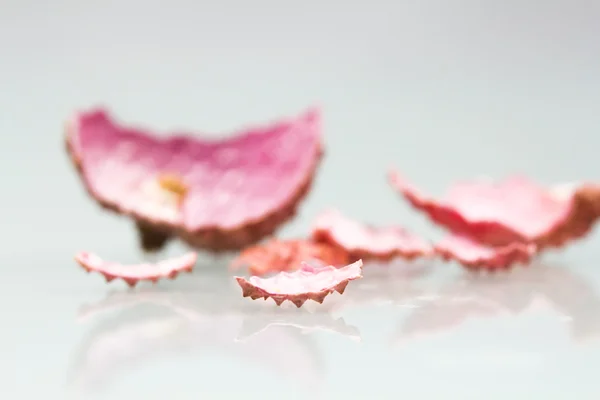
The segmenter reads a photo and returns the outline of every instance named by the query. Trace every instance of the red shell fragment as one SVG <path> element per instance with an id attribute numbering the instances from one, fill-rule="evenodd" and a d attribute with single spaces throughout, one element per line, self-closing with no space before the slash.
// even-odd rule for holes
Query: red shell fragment
<path id="1" fill-rule="evenodd" d="M 480 244 L 468 238 L 456 235 L 452 235 L 443 239 L 435 245 L 436 251 L 445 261 L 453 260 L 470 269 L 482 269 L 491 270 L 508 269 L 516 263 L 528 263 L 537 252 L 536 245 L 516 242 L 504 246 L 494 247 Z"/>
<path id="2" fill-rule="evenodd" d="M 279 121 L 268 126 L 250 128 L 226 139 L 210 140 L 179 133 L 165 139 L 137 128 L 119 126 L 104 110 L 93 110 L 76 114 L 67 124 L 66 141 L 68 150 L 88 193 L 105 208 L 130 217 L 136 221 L 142 245 L 147 249 L 157 249 L 163 246 L 170 236 L 177 236 L 193 246 L 215 251 L 238 250 L 269 236 L 294 215 L 299 204 L 309 190 L 322 154 L 320 114 L 317 110 L 309 110 L 294 118 Z"/>
<path id="3" fill-rule="evenodd" d="M 328 210 L 317 217 L 312 229 L 312 239 L 317 242 L 330 244 L 343 249 L 349 254 L 350 260 L 358 260 L 356 259 L 385 261 L 398 257 L 410 260 L 415 258 L 432 256 L 434 252 L 431 244 L 417 236 L 412 234 L 400 227 L 374 227 L 354 221 L 335 210 Z"/>
<path id="4" fill-rule="evenodd" d="M 600 187 L 596 185 L 584 184 L 572 187 L 571 191 L 564 192 L 563 188 L 547 189 L 539 186 L 522 176 L 513 176 L 498 182 L 481 181 L 465 182 L 454 185 L 443 199 L 438 201 L 425 196 L 396 171 L 389 174 L 390 183 L 416 208 L 424 212 L 436 223 L 457 234 L 468 236 L 481 243 L 493 246 L 502 246 L 517 242 L 536 244 L 539 248 L 563 246 L 567 241 L 581 237 L 589 231 L 600 214 Z"/>
<path id="5" fill-rule="evenodd" d="M 264 244 L 250 247 L 242 251 L 238 258 L 232 264 L 233 269 L 242 265 L 248 265 L 249 273 L 255 276 L 259 276 L 274 272 L 291 271 L 297 269 L 302 262 L 311 261 L 316 261 L 325 265 L 339 266 L 348 264 L 349 260 L 347 253 L 343 250 L 324 243 L 317 243 L 307 240 L 284 240 L 272 239 Z"/>
<path id="6" fill-rule="evenodd" d="M 105 276 L 107 283 L 117 278 L 124 280 L 131 288 L 141 281 L 150 281 L 155 282 L 163 278 L 168 278 L 173 279 L 182 271 L 191 272 L 197 260 L 197 254 L 193 252 L 188 253 L 176 258 L 169 259 L 153 264 L 147 263 L 131 265 L 124 265 L 105 261 L 95 254 L 86 252 L 81 252 L 75 256 L 75 260 L 88 272 L 95 271 Z"/>
<path id="7" fill-rule="evenodd" d="M 362 278 L 362 259 L 341 268 L 330 266 L 320 266 L 314 267 L 304 263 L 296 272 L 281 272 L 273 277 L 263 278 L 252 276 L 247 280 L 242 277 L 235 277 L 243 292 L 243 297 L 249 297 L 255 300 L 259 298 L 272 298 L 279 307 L 285 300 L 292 301 L 299 309 L 308 299 L 322 303 L 327 295 L 335 291 L 342 294 L 350 281 Z"/>

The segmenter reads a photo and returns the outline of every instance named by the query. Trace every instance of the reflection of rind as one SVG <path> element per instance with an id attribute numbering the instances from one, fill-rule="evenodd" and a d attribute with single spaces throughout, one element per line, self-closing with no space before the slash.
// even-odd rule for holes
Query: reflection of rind
<path id="1" fill-rule="evenodd" d="M 420 301 L 428 293 L 423 289 L 416 286 L 417 280 L 424 277 L 429 270 L 429 265 L 420 263 L 408 262 L 401 260 L 397 260 L 390 263 L 372 261 L 365 263 L 363 270 L 363 278 L 355 282 L 353 289 L 333 303 L 331 308 L 337 312 L 356 306 L 375 305 L 383 305 L 412 306 Z"/>
<path id="2" fill-rule="evenodd" d="M 290 310 L 282 309 L 261 311 L 257 308 L 251 308 L 252 314 L 244 316 L 243 310 L 238 310 L 233 314 L 227 314 L 240 316 L 243 320 L 242 332 L 237 339 L 246 338 L 263 331 L 273 325 L 294 327 L 304 332 L 317 330 L 333 332 L 360 341 L 360 331 L 354 326 L 346 324 L 343 318 L 334 318 L 330 313 L 313 313 L 302 310 Z M 195 294 L 180 292 L 152 291 L 148 290 L 135 293 L 121 292 L 113 293 L 103 300 L 93 305 L 81 307 L 78 320 L 82 322 L 92 319 L 97 315 L 106 313 L 111 311 L 122 310 L 145 304 L 149 304 L 166 307 L 175 313 L 192 321 L 216 314 L 214 311 L 208 314 L 194 308 L 194 304 L 198 304 L 198 299 L 194 300 Z"/>
<path id="3" fill-rule="evenodd" d="M 185 341 L 180 337 L 175 340 L 171 340 L 187 321 L 182 317 L 168 317 L 148 318 L 142 321 L 125 323 L 113 329 L 103 329 L 93 333 L 82 343 L 72 364 L 70 380 L 75 386 L 98 389 L 104 387 L 112 375 L 116 375 L 119 371 L 132 364 L 141 364 L 149 358 L 150 354 L 147 349 L 152 348 L 152 356 L 155 357 L 167 350 L 178 351 L 177 347 L 186 347 Z"/>
<path id="4" fill-rule="evenodd" d="M 250 314 L 241 308 L 225 304 L 214 309 L 208 294 L 146 290 L 138 292 L 116 292 L 97 304 L 82 308 L 80 319 L 89 320 L 113 310 L 119 313 L 116 317 L 100 320 L 99 329 L 92 332 L 78 350 L 73 370 L 78 372 L 71 380 L 86 387 L 95 382 L 107 382 L 123 364 L 139 364 L 164 352 L 189 352 L 191 348 L 217 348 L 221 351 L 233 351 L 236 355 L 250 358 L 255 362 L 268 364 L 279 373 L 283 373 L 293 380 L 299 379 L 304 383 L 311 382 L 310 386 L 318 385 L 320 377 L 320 357 L 311 337 L 304 334 L 308 330 L 325 330 L 337 332 L 352 339 L 361 338 L 358 329 L 348 325 L 341 319 L 335 319 L 327 314 L 314 315 L 302 310 L 280 310 L 276 313 L 258 312 L 256 306 Z M 140 317 L 139 306 L 150 306 L 153 313 L 137 321 L 131 316 Z M 157 318 L 157 306 L 168 312 L 167 316 Z M 244 334 L 242 327 L 252 326 L 255 332 L 250 335 Z M 234 344 L 240 333 L 244 340 Z"/>
<path id="5" fill-rule="evenodd" d="M 553 274 L 549 274 L 546 278 L 546 284 L 539 287 L 539 291 L 553 306 L 558 312 L 570 317 L 569 325 L 572 337 L 578 341 L 585 341 L 600 336 L 600 298 L 592 286 L 586 283 L 581 277 L 573 275 L 571 272 L 564 269 L 555 268 Z"/>
<path id="6" fill-rule="evenodd" d="M 456 327 L 473 317 L 492 317 L 504 314 L 518 315 L 527 309 L 536 298 L 543 298 L 555 311 L 572 317 L 570 322 L 572 337 L 576 341 L 587 337 L 600 335 L 600 318 L 594 315 L 600 315 L 600 299 L 592 287 L 571 271 L 561 268 L 537 264 L 516 269 L 509 274 L 493 276 L 464 276 L 458 281 L 451 282 L 440 289 L 434 299 L 425 304 L 406 318 L 392 339 L 392 344 L 396 346 L 413 339 L 443 332 Z"/>
<path id="7" fill-rule="evenodd" d="M 318 312 L 314 313 L 301 309 L 273 309 L 252 303 L 234 307 L 232 314 L 232 307 L 223 307 L 213 310 L 198 310 L 199 305 L 208 300 L 204 296 L 192 293 L 147 290 L 134 293 L 122 292 L 114 292 L 98 303 L 81 307 L 78 317 L 79 323 L 94 319 L 98 316 L 113 311 L 119 311 L 147 304 L 164 307 L 190 320 L 204 318 L 208 315 L 215 315 L 224 313 L 227 315 L 237 315 L 244 319 L 245 326 L 255 328 L 255 333 L 267 329 L 270 325 L 291 326 L 305 331 L 318 330 L 333 332 L 360 341 L 360 333 L 358 328 L 346 324 L 343 318 L 335 318 L 329 313 Z"/>
<path id="8" fill-rule="evenodd" d="M 265 315 L 258 315 L 254 317 L 245 319 L 237 338 L 236 341 L 244 341 L 253 336 L 258 335 L 274 326 L 287 326 L 297 328 L 304 334 L 316 331 L 326 331 L 343 335 L 355 341 L 361 342 L 360 332 L 357 327 L 347 325 L 343 318 L 334 319 L 330 314 L 301 312 L 301 313 L 290 313 L 276 313 Z"/>
<path id="9" fill-rule="evenodd" d="M 253 363 L 266 364 L 278 373 L 282 373 L 292 379 L 301 376 L 302 380 L 317 384 L 319 379 L 319 358 L 310 337 L 302 335 L 294 335 L 293 331 L 271 330 L 255 337 L 247 343 L 234 343 L 243 320 L 237 315 L 221 316 L 207 315 L 204 319 L 192 321 L 182 316 L 150 317 L 138 322 L 130 323 L 119 321 L 116 327 L 92 333 L 80 348 L 73 369 L 77 374 L 72 381 L 88 387 L 90 383 L 98 382 L 107 384 L 124 365 L 142 365 L 162 354 L 175 352 L 187 354 L 194 349 L 200 349 L 233 352 L 236 356 L 250 359 Z M 286 352 L 273 346 L 277 342 Z M 89 354 L 101 356 L 90 359 Z"/>
<path id="10" fill-rule="evenodd" d="M 190 296 L 193 298 L 194 294 L 187 294 L 184 292 L 173 292 L 148 290 L 146 291 L 139 291 L 134 294 L 127 292 L 116 292 L 112 293 L 104 299 L 94 304 L 81 307 L 77 318 L 80 323 L 88 320 L 93 319 L 101 314 L 132 308 L 144 304 L 149 304 L 166 307 L 179 314 L 187 315 L 191 320 L 194 313 L 193 306 L 194 302 L 186 302 Z"/>
<path id="11" fill-rule="evenodd" d="M 446 303 L 444 298 L 442 301 L 428 304 L 414 310 L 407 319 L 402 326 L 401 337 L 395 339 L 395 345 L 399 345 L 404 342 L 446 331 L 455 328 L 467 320 L 472 317 L 480 318 L 497 315 L 498 308 L 485 303 L 479 303 L 475 301 Z"/>

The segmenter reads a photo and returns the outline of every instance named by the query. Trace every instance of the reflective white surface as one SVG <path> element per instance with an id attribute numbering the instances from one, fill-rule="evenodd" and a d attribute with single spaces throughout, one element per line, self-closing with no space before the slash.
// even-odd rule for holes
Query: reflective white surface
<path id="1" fill-rule="evenodd" d="M 85 274 L 71 258 L 79 250 L 93 250 L 107 259 L 128 263 L 143 259 L 130 221 L 102 211 L 86 195 L 64 152 L 61 129 L 65 119 L 77 108 L 104 103 L 122 120 L 157 128 L 225 132 L 243 125 L 293 114 L 314 103 L 323 107 L 327 153 L 316 183 L 295 221 L 280 230 L 280 237 L 301 237 L 319 211 L 334 205 L 347 215 L 372 223 L 398 223 L 433 240 L 441 235 L 423 216 L 410 209 L 385 183 L 385 170 L 393 164 L 428 192 L 438 193 L 455 179 L 522 172 L 545 184 L 600 179 L 599 142 L 600 68 L 600 7 L 595 1 L 382 1 L 366 2 L 257 0 L 253 2 L 143 1 L 41 2 L 3 1 L 0 16 L 0 165 L 3 175 L 0 217 L 3 235 L 0 257 L 2 330 L 0 344 L 1 398 L 165 399 L 232 398 L 497 399 L 597 399 L 600 358 L 600 238 L 597 231 L 563 251 L 551 251 L 533 265 L 495 276 L 474 277 L 453 264 L 365 266 L 365 278 L 350 284 L 345 294 L 328 297 L 322 306 L 276 308 L 273 303 L 244 299 L 226 267 L 228 259 L 201 254 L 195 273 L 176 280 L 129 290 L 120 281 L 107 285 L 99 275 Z M 175 242 L 158 257 L 179 254 L 184 247 Z"/>
<path id="2" fill-rule="evenodd" d="M 15 384 L 21 384 L 20 393 L 42 393 L 25 382 L 32 378 L 47 391 L 77 398 L 124 398 L 129 395 L 150 398 L 179 394 L 185 399 L 200 395 L 219 398 L 234 394 L 254 398 L 333 398 L 413 396 L 420 398 L 445 395 L 500 399 L 513 394 L 558 399 L 577 392 L 578 398 L 593 398 L 596 386 L 595 371 L 600 363 L 600 296 L 597 291 L 596 271 L 575 265 L 555 265 L 544 261 L 498 276 L 465 274 L 455 266 L 395 263 L 388 265 L 366 264 L 364 278 L 349 285 L 344 295 L 332 294 L 321 306 L 313 302 L 300 309 L 288 303 L 279 309 L 271 302 L 245 300 L 220 259 L 205 258 L 193 274 L 155 286 L 148 284 L 129 291 L 122 283 L 106 287 L 99 276 L 87 275 L 73 268 L 64 268 L 77 278 L 79 289 L 72 283 L 35 285 L 40 304 L 29 304 L 10 315 L 28 329 L 12 339 L 15 358 L 10 366 L 18 371 Z"/>

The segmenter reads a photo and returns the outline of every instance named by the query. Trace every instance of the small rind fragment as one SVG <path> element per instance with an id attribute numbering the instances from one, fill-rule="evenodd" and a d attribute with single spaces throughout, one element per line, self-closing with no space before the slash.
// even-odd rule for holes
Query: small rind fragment
<path id="1" fill-rule="evenodd" d="M 341 212 L 334 210 L 329 210 L 320 214 L 313 225 L 311 237 L 315 242 L 326 243 L 339 247 L 347 252 L 351 261 L 356 259 L 386 261 L 396 258 L 403 258 L 409 260 L 421 257 L 431 257 L 434 253 L 432 245 L 426 241 L 398 226 L 375 227 L 360 223 L 345 216 Z"/>
<path id="2" fill-rule="evenodd" d="M 456 235 L 452 235 L 443 239 L 435 245 L 436 252 L 446 261 L 457 261 L 460 265 L 472 270 L 507 270 L 517 263 L 528 264 L 538 251 L 536 245 L 517 242 L 498 247 L 492 247 L 478 243 L 466 237 Z"/>
<path id="3" fill-rule="evenodd" d="M 267 278 L 253 276 L 248 279 L 238 276 L 234 277 L 241 288 L 244 297 L 249 297 L 254 300 L 261 298 L 265 299 L 272 298 L 278 306 L 287 300 L 300 307 L 309 299 L 317 302 L 322 303 L 327 295 L 335 291 L 342 294 L 350 281 L 362 278 L 362 259 L 341 268 L 330 266 L 323 266 L 313 267 L 305 263 L 297 270 L 293 272 L 281 272 L 274 276 Z"/>
<path id="4" fill-rule="evenodd" d="M 74 258 L 82 268 L 89 272 L 95 271 L 101 274 L 105 277 L 107 282 L 117 279 L 121 279 L 132 287 L 141 281 L 149 281 L 156 282 L 160 279 L 168 278 L 173 279 L 181 272 L 191 272 L 197 260 L 197 254 L 192 251 L 179 257 L 164 260 L 153 264 L 147 263 L 127 265 L 105 261 L 95 254 L 86 252 L 80 252 Z"/>
<path id="5" fill-rule="evenodd" d="M 547 247 L 561 247 L 569 241 L 584 236 L 592 227 L 600 215 L 600 185 L 584 184 L 572 186 L 570 191 L 542 188 L 523 176 L 513 176 L 497 182 L 483 181 L 463 182 L 453 185 L 447 195 L 441 200 L 434 200 L 424 195 L 414 186 L 405 180 L 399 173 L 392 171 L 389 175 L 390 184 L 407 199 L 413 207 L 426 213 L 431 220 L 455 234 L 467 236 L 480 243 L 492 246 L 506 246 L 515 243 L 531 243 L 536 245 L 539 251 Z"/>
<path id="6" fill-rule="evenodd" d="M 285 271 L 291 271 L 297 269 L 303 261 L 316 261 L 326 265 L 340 266 L 346 265 L 350 262 L 347 252 L 337 247 L 324 243 L 318 243 L 308 240 L 297 239 L 287 240 L 272 239 L 263 244 L 250 247 L 242 251 L 240 255 L 232 262 L 231 266 L 234 270 L 243 265 L 247 265 L 250 274 L 256 276 Z"/>

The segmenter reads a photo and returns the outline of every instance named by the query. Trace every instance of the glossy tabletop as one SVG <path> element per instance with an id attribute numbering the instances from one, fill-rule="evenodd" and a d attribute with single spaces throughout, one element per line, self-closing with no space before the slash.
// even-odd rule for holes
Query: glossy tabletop
<path id="1" fill-rule="evenodd" d="M 438 239 L 443 232 L 406 204 L 386 183 L 386 170 L 393 165 L 426 190 L 439 194 L 456 179 L 523 173 L 544 184 L 600 179 L 599 145 L 600 107 L 600 6 L 594 1 L 355 1 L 153 1 L 7 1 L 2 2 L 0 14 L 0 165 L 2 171 L 0 277 L 2 399 L 216 399 L 237 397 L 247 399 L 597 399 L 600 391 L 600 237 L 596 231 L 563 250 L 548 252 L 529 266 L 493 276 L 471 275 L 452 262 L 365 264 L 364 279 L 350 283 L 344 295 L 332 295 L 321 305 L 313 303 L 299 309 L 243 298 L 227 266 L 234 255 L 215 256 L 201 252 L 193 275 L 130 290 L 121 281 L 108 284 L 98 275 L 84 273 L 73 260 L 74 253 L 87 249 L 115 261 L 130 262 L 179 254 L 186 248 L 176 241 L 158 255 L 148 256 L 138 249 L 136 233 L 130 220 L 105 212 L 86 195 L 64 150 L 63 124 L 75 109 L 105 105 L 121 120 L 163 131 L 181 129 L 225 134 L 245 125 L 295 114 L 313 104 L 323 108 L 326 155 L 313 188 L 294 219 L 277 233 L 284 238 L 305 236 L 312 220 L 323 208 L 336 207 L 353 218 L 376 224 L 399 224 L 424 237 Z"/>

